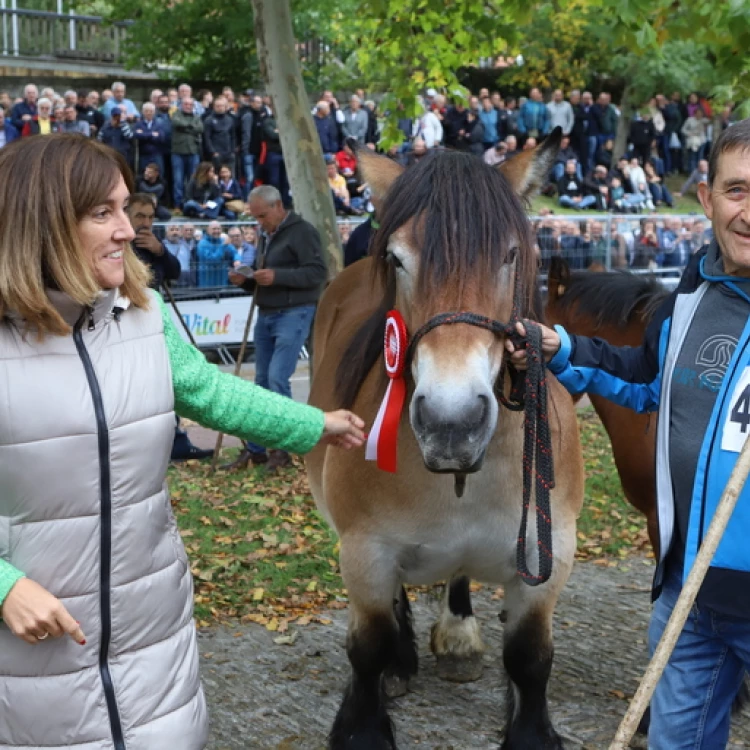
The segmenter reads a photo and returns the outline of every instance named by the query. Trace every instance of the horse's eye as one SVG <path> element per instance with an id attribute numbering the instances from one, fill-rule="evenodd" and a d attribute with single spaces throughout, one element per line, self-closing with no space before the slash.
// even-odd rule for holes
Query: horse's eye
<path id="1" fill-rule="evenodd" d="M 518 255 L 519 249 L 516 245 L 510 249 L 508 255 L 508 264 L 514 263 Z"/>
<path id="2" fill-rule="evenodd" d="M 404 267 L 402 262 L 394 253 L 389 253 L 387 257 L 387 261 L 396 269 L 400 269 Z"/>

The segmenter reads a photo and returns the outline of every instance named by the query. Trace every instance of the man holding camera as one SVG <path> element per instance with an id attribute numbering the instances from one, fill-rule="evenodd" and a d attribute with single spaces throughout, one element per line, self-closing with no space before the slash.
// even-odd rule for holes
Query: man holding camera
<path id="1" fill-rule="evenodd" d="M 155 215 L 155 201 L 152 195 L 137 192 L 131 196 L 128 211 L 130 222 L 136 234 L 132 243 L 136 256 L 152 270 L 152 288 L 160 291 L 165 282 L 178 280 L 181 272 L 180 262 L 152 232 Z M 174 440 L 170 459 L 177 462 L 192 459 L 204 459 L 213 455 L 213 451 L 200 449 L 192 444 L 187 434 L 181 427 L 177 418 Z"/>

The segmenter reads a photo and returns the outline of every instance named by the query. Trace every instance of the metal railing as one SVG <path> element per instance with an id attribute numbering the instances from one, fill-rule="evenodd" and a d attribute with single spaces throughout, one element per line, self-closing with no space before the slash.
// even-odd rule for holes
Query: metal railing
<path id="1" fill-rule="evenodd" d="M 19 9 L 16 0 L 0 0 L 0 30 L 2 37 L 0 52 L 3 56 L 16 57 L 33 57 L 121 64 L 124 60 L 123 47 L 128 27 L 132 25 L 132 21 L 108 23 L 101 16 L 77 15 L 74 10 L 64 13 Z"/>
<path id="2" fill-rule="evenodd" d="M 661 215 L 625 216 L 614 214 L 562 215 L 530 216 L 534 228 L 541 270 L 539 281 L 542 292 L 546 292 L 546 271 L 553 256 L 563 257 L 574 270 L 590 269 L 605 270 L 619 269 L 656 276 L 669 289 L 674 289 L 691 254 L 711 239 L 708 219 L 694 215 Z M 249 294 L 229 282 L 229 272 L 243 261 L 238 251 L 227 243 L 223 257 L 211 261 L 203 260 L 196 248 L 190 255 L 191 261 L 179 280 L 172 283 L 171 290 L 185 325 L 189 328 L 201 348 L 215 350 L 223 362 L 230 364 L 239 345 L 250 306 Z M 181 218 L 168 223 L 154 223 L 155 232 L 162 238 L 168 226 L 193 226 L 193 240 L 199 241 L 209 221 L 187 221 Z M 360 220 L 340 219 L 338 225 L 344 241 Z M 224 222 L 223 228 L 255 226 L 253 221 Z"/>

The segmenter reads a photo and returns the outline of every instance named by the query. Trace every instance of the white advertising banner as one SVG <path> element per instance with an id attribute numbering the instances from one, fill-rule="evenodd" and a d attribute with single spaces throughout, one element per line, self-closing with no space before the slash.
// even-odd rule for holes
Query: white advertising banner
<path id="1" fill-rule="evenodd" d="M 177 305 L 184 320 L 195 339 L 198 346 L 229 345 L 241 345 L 243 335 L 252 300 L 252 296 L 239 296 L 215 299 L 177 301 Z M 186 333 L 173 308 L 169 307 L 175 325 L 184 339 L 189 340 Z M 247 341 L 253 342 L 254 325 L 257 315 L 256 309 Z"/>

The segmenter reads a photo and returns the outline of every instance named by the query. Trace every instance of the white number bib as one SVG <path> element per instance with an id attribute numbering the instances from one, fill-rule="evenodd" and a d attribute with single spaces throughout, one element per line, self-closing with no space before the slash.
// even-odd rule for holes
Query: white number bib
<path id="1" fill-rule="evenodd" d="M 723 429 L 721 446 L 722 450 L 740 453 L 746 439 L 750 433 L 750 366 L 744 372 L 733 392 Z"/>

